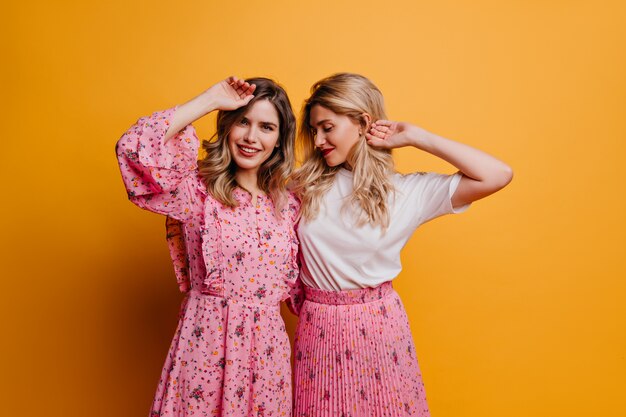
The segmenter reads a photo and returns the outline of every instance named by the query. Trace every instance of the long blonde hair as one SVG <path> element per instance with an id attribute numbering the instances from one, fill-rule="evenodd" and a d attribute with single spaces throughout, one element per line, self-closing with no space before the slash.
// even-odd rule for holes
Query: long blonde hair
<path id="1" fill-rule="evenodd" d="M 345 115 L 360 125 L 365 133 L 370 127 L 364 114 L 368 114 L 373 121 L 386 118 L 382 93 L 369 79 L 358 74 L 338 73 L 319 81 L 312 86 L 310 98 L 306 100 L 303 106 L 299 134 L 299 145 L 303 158 L 303 164 L 293 175 L 293 189 L 302 201 L 301 216 L 309 221 L 318 216 L 322 196 L 329 190 L 340 167 L 329 167 L 315 145 L 315 140 L 310 121 L 311 110 L 315 105 L 319 105 L 339 115 Z M 349 153 L 346 161 L 353 171 L 353 189 L 349 202 L 357 212 L 356 225 L 360 226 L 368 223 L 374 226 L 379 226 L 384 230 L 389 226 L 388 197 L 395 191 L 390 177 L 395 171 L 390 150 L 376 149 L 367 144 L 363 133 Z"/>
<path id="2" fill-rule="evenodd" d="M 259 167 L 257 182 L 260 189 L 272 198 L 278 216 L 287 201 L 286 183 L 294 168 L 295 162 L 295 145 L 296 123 L 290 101 L 284 89 L 274 81 L 266 78 L 252 78 L 245 81 L 256 86 L 253 99 L 245 106 L 232 111 L 219 111 L 217 118 L 217 132 L 212 140 L 204 140 L 202 146 L 206 153 L 206 157 L 199 161 L 199 172 L 210 194 L 224 205 L 234 208 L 238 204 L 233 195 L 233 191 L 237 185 L 235 178 L 237 167 L 230 152 L 227 141 L 232 126 L 241 120 L 249 109 L 257 102 L 261 100 L 268 100 L 273 104 L 277 111 L 279 118 L 279 134 L 278 145 L 267 160 Z"/>

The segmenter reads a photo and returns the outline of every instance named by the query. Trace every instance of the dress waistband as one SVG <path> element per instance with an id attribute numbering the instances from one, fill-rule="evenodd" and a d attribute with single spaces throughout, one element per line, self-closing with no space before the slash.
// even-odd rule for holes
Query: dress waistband
<path id="1" fill-rule="evenodd" d="M 339 305 L 360 304 L 366 303 L 382 299 L 393 291 L 392 281 L 387 281 L 375 287 L 370 287 L 366 288 L 340 291 L 327 290 L 315 288 L 307 286 L 304 287 L 306 301 L 309 301 L 321 304 Z"/>
<path id="2" fill-rule="evenodd" d="M 280 313 L 280 302 L 272 303 L 267 303 L 257 302 L 235 297 L 223 297 L 211 294 L 208 294 L 193 288 L 186 293 L 186 297 L 191 297 L 199 299 L 204 299 L 206 298 L 218 300 L 223 308 L 224 307 L 236 305 L 253 309 L 261 309 L 267 311 L 277 312 Z"/>

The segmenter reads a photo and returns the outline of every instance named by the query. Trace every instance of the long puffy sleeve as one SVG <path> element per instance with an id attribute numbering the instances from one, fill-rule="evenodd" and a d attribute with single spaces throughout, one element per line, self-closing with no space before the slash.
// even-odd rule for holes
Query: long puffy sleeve
<path id="1" fill-rule="evenodd" d="M 167 110 L 156 112 L 150 116 L 139 119 L 119 140 L 116 145 L 116 152 L 124 184 L 131 202 L 144 209 L 184 221 L 191 215 L 191 208 L 196 201 L 199 181 L 197 173 L 197 159 L 199 140 L 192 125 L 188 125 L 167 143 L 163 140 L 177 108 L 172 108 Z"/>

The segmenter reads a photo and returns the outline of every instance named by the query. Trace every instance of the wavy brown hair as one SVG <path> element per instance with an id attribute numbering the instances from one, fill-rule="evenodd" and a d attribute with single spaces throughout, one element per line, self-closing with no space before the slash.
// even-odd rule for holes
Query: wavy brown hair
<path id="1" fill-rule="evenodd" d="M 247 79 L 247 83 L 256 85 L 254 97 L 247 105 L 232 111 L 219 111 L 217 117 L 217 130 L 212 139 L 203 141 L 202 147 L 206 152 L 206 157 L 198 162 L 200 174 L 209 192 L 213 196 L 224 205 L 231 207 L 237 206 L 237 202 L 233 196 L 233 191 L 238 185 L 235 179 L 235 174 L 237 166 L 232 157 L 227 141 L 232 127 L 242 119 L 250 108 L 257 102 L 263 100 L 269 101 L 274 105 L 279 117 L 279 132 L 278 145 L 267 160 L 260 166 L 257 178 L 258 187 L 272 199 L 278 216 L 287 201 L 286 183 L 294 168 L 295 160 L 295 144 L 296 122 L 292 107 L 285 90 L 273 80 L 259 77 Z"/>
<path id="2" fill-rule="evenodd" d="M 317 216 L 323 195 L 329 190 L 340 167 L 329 167 L 315 145 L 315 140 L 312 128 L 309 123 L 311 110 L 315 105 L 319 105 L 339 115 L 345 115 L 361 126 L 365 133 L 370 127 L 364 114 L 370 115 L 371 121 L 386 119 L 383 96 L 379 89 L 367 78 L 357 74 L 345 73 L 338 73 L 317 82 L 312 86 L 310 98 L 305 101 L 301 115 L 301 123 L 298 136 L 300 149 L 303 156 L 303 163 L 293 176 L 293 189 L 302 201 L 301 216 L 309 221 Z M 357 210 L 356 225 L 360 226 L 367 223 L 386 229 L 389 224 L 388 196 L 395 192 L 390 175 L 396 172 L 390 150 L 376 149 L 367 144 L 365 136 L 361 135 L 358 141 L 351 150 L 346 161 L 353 172 L 353 190 L 348 202 Z"/>

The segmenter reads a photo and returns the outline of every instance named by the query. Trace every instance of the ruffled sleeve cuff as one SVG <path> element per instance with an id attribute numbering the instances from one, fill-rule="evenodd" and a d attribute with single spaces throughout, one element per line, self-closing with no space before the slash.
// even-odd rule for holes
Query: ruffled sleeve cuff
<path id="1" fill-rule="evenodd" d="M 197 157 L 199 145 L 199 141 L 192 125 L 187 126 L 165 144 L 164 138 L 177 107 L 161 111 L 155 112 L 151 116 L 142 118 L 124 134 L 117 144 L 117 153 L 121 172 L 130 197 L 150 194 L 154 194 L 175 189 L 182 179 L 189 175 L 197 169 Z"/>

